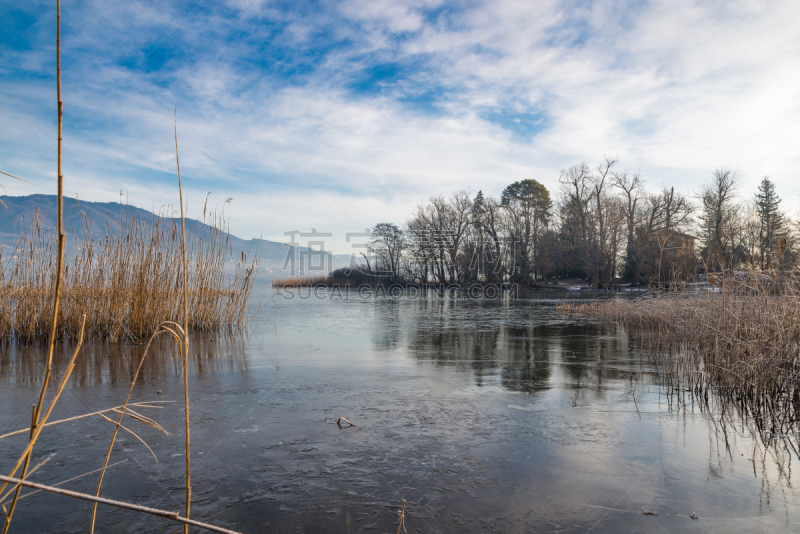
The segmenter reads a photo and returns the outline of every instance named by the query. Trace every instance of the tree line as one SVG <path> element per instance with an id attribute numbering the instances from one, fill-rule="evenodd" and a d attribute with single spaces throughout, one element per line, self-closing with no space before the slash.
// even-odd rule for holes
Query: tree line
<path id="1" fill-rule="evenodd" d="M 741 198 L 738 192 L 743 178 L 738 171 L 724 167 L 717 169 L 697 193 L 687 194 L 665 186 L 656 191 L 647 190 L 639 173 L 619 169 L 618 158 L 605 158 L 594 168 L 583 162 L 560 172 L 558 192 L 554 195 L 533 178 L 517 181 L 505 188 L 499 198 L 459 191 L 447 197 L 437 196 L 418 206 L 403 227 L 386 222 L 375 225 L 369 242 L 374 261 L 366 267 L 370 274 L 401 282 L 456 284 L 488 283 L 497 284 L 508 282 L 529 286 L 553 279 L 582 278 L 598 289 L 622 282 L 636 285 L 660 283 L 728 269 L 759 270 L 787 268 L 796 261 L 794 223 L 783 213 L 773 181 L 764 176 L 753 199 Z"/>

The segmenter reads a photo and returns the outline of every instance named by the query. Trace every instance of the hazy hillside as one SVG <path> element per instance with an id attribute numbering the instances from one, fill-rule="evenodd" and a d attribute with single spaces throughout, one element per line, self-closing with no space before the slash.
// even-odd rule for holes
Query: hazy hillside
<path id="1" fill-rule="evenodd" d="M 77 236 L 79 242 L 86 237 L 84 215 L 89 224 L 88 234 L 92 237 L 99 237 L 105 234 L 107 227 L 114 233 L 118 230 L 121 217 L 131 215 L 142 221 L 150 221 L 159 216 L 147 210 L 114 202 L 104 203 L 85 201 L 64 197 L 64 226 L 70 238 L 67 242 L 68 252 L 75 247 L 73 236 Z M 28 196 L 0 196 L 7 208 L 0 207 L 0 244 L 4 249 L 16 246 L 21 230 L 30 223 L 37 209 L 39 210 L 39 220 L 44 230 L 56 232 L 57 195 L 30 195 Z M 259 239 L 245 240 L 230 234 L 232 255 L 237 258 L 243 251 L 250 254 L 257 249 L 259 258 L 259 277 L 267 279 L 287 275 L 282 269 L 287 255 L 288 247 L 281 243 Z M 198 235 L 207 224 L 193 219 L 186 219 L 187 231 Z M 349 260 L 347 255 L 333 256 L 334 268 L 346 265 Z M 170 216 L 177 210 L 173 207 L 169 207 Z M 172 217 L 161 217 L 169 221 L 176 220 Z"/>

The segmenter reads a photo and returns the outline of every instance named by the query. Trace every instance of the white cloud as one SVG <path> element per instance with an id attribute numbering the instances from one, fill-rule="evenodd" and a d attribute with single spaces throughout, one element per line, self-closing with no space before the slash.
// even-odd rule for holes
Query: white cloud
<path id="1" fill-rule="evenodd" d="M 229 211 L 234 234 L 279 237 L 288 229 L 328 226 L 339 233 L 385 220 L 403 222 L 415 205 L 433 195 L 477 188 L 495 196 L 510 182 L 532 176 L 554 190 L 560 170 L 581 160 L 595 163 L 605 154 L 619 156 L 623 167 L 640 170 L 650 188 L 665 183 L 684 190 L 696 189 L 717 165 L 739 165 L 748 180 L 742 194 L 751 194 L 762 174 L 770 174 L 790 208 L 797 197 L 800 156 L 795 147 L 800 125 L 800 43 L 795 36 L 799 5 L 792 2 L 703 3 L 686 1 L 655 4 L 594 3 L 584 11 L 569 10 L 557 2 L 491 2 L 460 9 L 444 7 L 428 18 L 422 3 L 343 2 L 334 11 L 298 17 L 257 2 L 242 4 L 238 19 L 187 16 L 157 6 L 141 10 L 104 7 L 102 21 L 118 20 L 94 35 L 80 35 L 78 49 L 100 51 L 84 60 L 94 70 L 65 78 L 65 101 L 71 115 L 64 132 L 98 107 L 66 142 L 65 157 L 82 177 L 70 185 L 87 200 L 128 190 L 134 203 L 146 207 L 174 197 L 174 185 L 165 181 L 174 171 L 172 109 L 178 104 L 182 170 L 192 197 L 236 198 Z M 33 131 L 54 139 L 53 104 L 52 88 L 39 81 L 11 77 L 0 92 L 10 105 L 0 102 L 4 170 L 26 176 L 50 150 Z M 260 47 L 295 45 L 297 54 L 312 48 L 322 27 L 350 45 L 331 49 L 286 82 L 269 69 L 289 67 L 253 56 L 253 43 L 222 38 L 238 24 L 246 24 Z M 179 66 L 167 75 L 122 67 L 124 56 L 143 61 L 147 43 L 165 39 L 152 20 L 170 30 L 179 23 L 174 53 Z M 406 66 L 396 84 L 390 80 L 382 92 L 354 95 L 348 87 L 358 70 L 387 61 Z M 510 126 L 543 119 L 540 131 L 530 138 L 504 128 L 490 114 L 503 112 Z M 8 59 L 35 71 L 50 68 L 38 50 Z M 414 107 L 403 98 L 433 90 L 437 112 Z M 280 35 L 263 28 L 265 17 L 283 17 L 288 30 Z M 53 170 L 49 161 L 30 176 L 42 182 Z M 132 31 L 119 22 L 119 9 L 131 19 Z M 17 191 L 43 192 L 25 185 Z"/>

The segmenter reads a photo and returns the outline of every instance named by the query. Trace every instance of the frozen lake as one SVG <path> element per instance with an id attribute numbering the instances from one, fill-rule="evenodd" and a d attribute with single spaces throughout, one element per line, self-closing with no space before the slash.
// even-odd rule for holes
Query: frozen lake
<path id="1" fill-rule="evenodd" d="M 769 447 L 742 422 L 720 426 L 719 415 L 700 406 L 670 401 L 634 335 L 622 329 L 564 319 L 554 309 L 562 295 L 481 300 L 344 295 L 324 290 L 309 298 L 281 295 L 268 304 L 246 336 L 207 336 L 194 339 L 190 380 L 192 407 L 193 517 L 244 532 L 396 532 L 401 499 L 406 499 L 406 529 L 415 532 L 798 532 L 800 522 L 788 446 Z M 102 495 L 158 508 L 183 510 L 182 391 L 174 344 L 164 341 L 150 357 L 132 401 L 173 400 L 161 410 L 141 409 L 174 435 L 167 436 L 130 419 L 126 424 L 149 443 L 159 462 L 132 435 L 121 432 L 110 463 L 126 460 L 109 470 Z M 74 376 L 51 421 L 122 404 L 143 346 L 88 344 L 80 357 Z M 44 431 L 35 450 L 33 466 L 50 456 L 51 460 L 30 479 L 50 485 L 100 468 L 114 426 L 96 417 L 58 425 Z M 42 348 L 4 347 L 0 370 L 0 434 L 27 427 L 43 370 Z M 92 504 L 40 493 L 19 501 L 11 532 L 88 532 Z M 178 526 L 165 520 L 100 506 L 99 532 L 172 532 Z M 3 471 L 9 471 L 25 441 L 24 435 L 0 440 Z M 94 493 L 96 474 L 64 484 L 65 488 Z M 356 424 L 342 430 L 335 423 L 340 416 Z"/>

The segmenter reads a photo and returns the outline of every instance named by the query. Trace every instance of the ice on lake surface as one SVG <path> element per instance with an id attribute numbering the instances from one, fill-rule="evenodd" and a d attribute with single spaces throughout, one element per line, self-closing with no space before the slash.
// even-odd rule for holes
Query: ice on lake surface
<path id="1" fill-rule="evenodd" d="M 413 532 L 800 532 L 800 518 L 791 470 L 795 436 L 764 448 L 771 436 L 754 433 L 747 423 L 720 425 L 718 414 L 697 404 L 673 402 L 642 354 L 636 335 L 619 328 L 569 320 L 556 313 L 557 298 L 525 297 L 490 300 L 359 298 L 321 298 L 275 297 L 246 335 L 204 335 L 193 340 L 190 383 L 192 403 L 193 517 L 244 532 L 396 532 L 401 499 L 406 499 L 406 530 Z M 101 495 L 177 512 L 183 508 L 182 386 L 173 343 L 163 342 L 147 364 L 132 400 L 172 400 L 164 409 L 141 409 L 172 433 L 169 437 L 132 420 L 129 425 L 152 447 L 158 461 L 131 434 L 120 434 L 111 461 L 127 460 L 109 470 Z M 92 344 L 82 353 L 75 375 L 51 421 L 121 404 L 143 348 L 139 345 Z M 38 441 L 33 464 L 51 458 L 31 479 L 48 485 L 100 468 L 114 426 L 95 418 L 50 427 Z M 43 368 L 42 349 L 6 346 L 0 366 L 0 434 L 27 426 Z M 88 532 L 92 504 L 40 493 L 19 501 L 12 532 Z M 99 532 L 171 532 L 178 527 L 169 521 L 100 506 Z M 24 444 L 24 435 L 0 440 L 0 452 L 6 472 Z M 93 493 L 98 479 L 93 475 L 65 484 L 64 488 Z M 339 428 L 339 416 L 356 426 Z"/>

